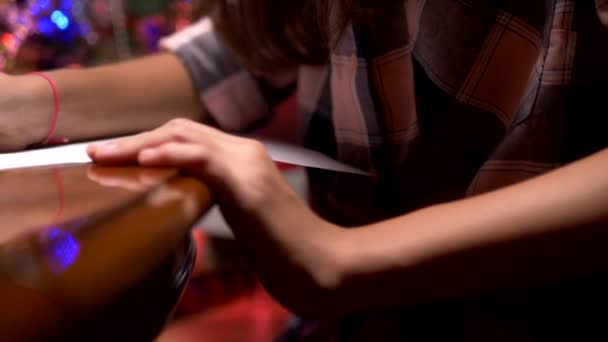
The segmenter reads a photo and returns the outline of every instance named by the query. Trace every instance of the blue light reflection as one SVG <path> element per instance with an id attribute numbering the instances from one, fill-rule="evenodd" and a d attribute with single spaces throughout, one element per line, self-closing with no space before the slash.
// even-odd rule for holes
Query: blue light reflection
<path id="1" fill-rule="evenodd" d="M 47 253 L 52 270 L 57 273 L 62 273 L 73 264 L 74 264 L 77 259 L 80 249 L 80 244 L 72 234 L 58 228 L 51 228 L 48 233 L 47 238 L 49 239 Z"/>

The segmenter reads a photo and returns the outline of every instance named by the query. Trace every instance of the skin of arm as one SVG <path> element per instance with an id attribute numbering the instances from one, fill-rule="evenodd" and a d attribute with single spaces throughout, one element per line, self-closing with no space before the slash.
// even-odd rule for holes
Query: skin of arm
<path id="1" fill-rule="evenodd" d="M 206 121 L 206 116 L 197 93 L 186 69 L 176 56 L 170 53 L 162 53 L 155 55 L 110 65 L 84 69 L 66 69 L 48 72 L 58 90 L 60 101 L 60 115 L 55 137 L 64 137 L 74 141 L 133 133 L 156 127 L 175 117 L 184 117 L 198 121 Z M 6 89 L 0 97 L 0 128 L 0 150 L 16 150 L 42 141 L 46 136 L 53 118 L 53 92 L 47 81 L 36 75 L 26 75 L 18 76 L 0 75 L 0 84 L 6 84 L 1 88 Z"/>
<path id="2" fill-rule="evenodd" d="M 357 228 L 343 229 L 316 216 L 287 184 L 259 143 L 251 140 L 232 136 L 187 120 L 175 120 L 158 129 L 106 145 L 91 145 L 88 152 L 96 163 L 111 165 L 136 162 L 145 166 L 166 166 L 177 167 L 209 184 L 245 255 L 270 293 L 292 311 L 304 317 L 333 316 L 376 309 L 394 308 L 518 288 L 528 288 L 608 270 L 606 247 L 608 230 L 608 149 L 533 179 L 471 198 L 432 206 L 392 219 Z"/>
<path id="3" fill-rule="evenodd" d="M 608 148 L 593 155 L 531 180 L 471 198 L 433 206 L 396 218 L 345 232 L 340 241 L 334 241 L 340 260 L 332 265 L 338 265 L 333 282 L 321 287 L 330 289 L 333 305 L 325 309 L 337 308 L 346 312 L 417 304 L 491 293 L 496 291 L 540 286 L 608 270 L 606 243 L 608 239 Z"/>

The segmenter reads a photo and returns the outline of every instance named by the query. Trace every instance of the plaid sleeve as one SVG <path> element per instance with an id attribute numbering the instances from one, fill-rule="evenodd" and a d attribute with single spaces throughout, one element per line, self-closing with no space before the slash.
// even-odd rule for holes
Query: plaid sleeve
<path id="1" fill-rule="evenodd" d="M 263 77 L 255 75 L 241 65 L 234 54 L 222 43 L 214 30 L 210 19 L 205 18 L 186 29 L 161 40 L 161 49 L 175 53 L 181 60 L 188 70 L 193 81 L 199 92 L 201 101 L 214 121 L 223 129 L 230 131 L 243 131 L 251 128 L 257 123 L 263 120 L 272 112 L 271 108 L 284 97 L 286 89 L 269 86 L 270 80 L 280 79 L 282 84 L 288 84 L 293 83 L 284 79 L 292 75 L 267 75 Z"/>

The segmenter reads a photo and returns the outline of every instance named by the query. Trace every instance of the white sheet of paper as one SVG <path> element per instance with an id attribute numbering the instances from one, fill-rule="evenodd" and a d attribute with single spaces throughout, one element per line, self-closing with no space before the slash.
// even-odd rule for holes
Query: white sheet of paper
<path id="1" fill-rule="evenodd" d="M 51 165 L 79 163 L 89 163 L 91 160 L 86 153 L 86 146 L 90 143 L 78 143 L 76 144 L 70 144 L 59 146 L 27 151 L 12 153 L 4 153 L 0 154 L 0 170 Z"/>
<path id="2" fill-rule="evenodd" d="M 0 153 L 0 170 L 51 165 L 90 163 L 90 159 L 86 153 L 86 146 L 93 142 L 85 142 L 14 153 Z M 369 175 L 367 173 L 332 159 L 318 152 L 293 145 L 275 141 L 256 138 L 264 144 L 272 159 L 276 161 L 301 166 L 364 175 Z M 194 226 L 201 228 L 211 235 L 219 237 L 232 238 L 232 233 L 216 205 Z M 285 175 L 288 181 L 300 196 L 306 197 L 306 177 L 303 169 L 288 171 Z M 114 139 L 94 141 L 99 142 L 112 140 Z"/>
<path id="3" fill-rule="evenodd" d="M 367 172 L 363 171 L 330 158 L 319 152 L 294 145 L 261 138 L 255 138 L 263 143 L 272 159 L 275 161 L 295 165 L 334 171 L 364 175 L 371 175 Z"/>
<path id="4" fill-rule="evenodd" d="M 86 146 L 93 142 L 88 142 L 84 143 L 78 143 L 21 152 L 0 154 L 0 170 L 29 167 L 64 164 L 87 163 L 91 161 L 86 152 Z M 256 138 L 264 144 L 269 154 L 274 161 L 301 166 L 364 175 L 368 175 L 368 173 L 339 162 L 324 155 L 318 152 L 297 146 L 276 141 L 268 140 L 260 138 Z M 107 140 L 98 140 L 96 142 L 109 141 Z"/>

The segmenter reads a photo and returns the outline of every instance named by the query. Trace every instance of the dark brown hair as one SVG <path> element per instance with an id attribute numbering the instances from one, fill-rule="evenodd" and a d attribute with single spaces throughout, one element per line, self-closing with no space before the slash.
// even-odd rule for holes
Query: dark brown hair
<path id="1" fill-rule="evenodd" d="M 214 22 L 215 27 L 225 42 L 250 68 L 261 71 L 288 67 L 299 64 L 325 64 L 328 58 L 328 49 L 334 36 L 343 30 L 353 11 L 353 0 L 201 0 L 195 2 L 195 17 L 210 16 Z M 335 17 L 339 19 L 334 23 L 327 23 L 329 11 L 338 11 Z"/>

